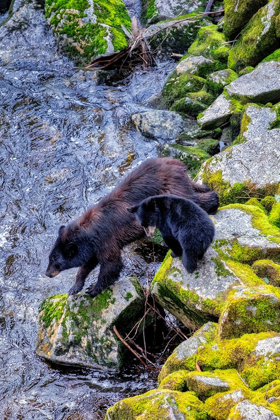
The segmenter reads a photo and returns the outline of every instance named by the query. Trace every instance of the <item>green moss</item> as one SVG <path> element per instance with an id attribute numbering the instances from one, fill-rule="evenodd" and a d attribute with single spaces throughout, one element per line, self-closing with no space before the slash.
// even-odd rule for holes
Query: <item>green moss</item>
<path id="1" fill-rule="evenodd" d="M 44 328 L 47 328 L 51 326 L 53 322 L 53 320 L 58 321 L 60 321 L 63 315 L 65 306 L 68 296 L 68 295 L 64 294 L 66 295 L 55 295 L 44 300 L 40 306 L 39 310 L 40 314 L 40 322 L 43 322 Z"/>
<path id="2" fill-rule="evenodd" d="M 181 418 L 186 418 L 194 420 L 205 420 L 209 419 L 204 409 L 203 403 L 191 392 L 182 392 L 167 390 L 153 390 L 142 395 L 125 399 L 119 402 L 112 407 L 108 409 L 105 420 L 131 420 L 142 417 L 146 420 L 151 420 L 168 418 L 170 415 L 170 405 L 176 413 L 180 413 Z"/>
<path id="3" fill-rule="evenodd" d="M 245 362 L 242 371 L 242 376 L 248 384 L 250 388 L 254 390 L 266 385 L 275 380 L 279 378 L 280 372 L 280 364 L 278 360 L 279 355 L 272 358 L 262 357 L 257 357 L 253 352 L 248 358 Z"/>
<path id="4" fill-rule="evenodd" d="M 225 69 L 227 70 L 223 70 L 212 73 L 209 75 L 206 81 L 206 86 L 208 91 L 209 91 L 216 97 L 221 94 L 225 86 L 229 84 L 233 81 L 238 78 L 238 76 L 234 71 L 230 69 Z"/>
<path id="5" fill-rule="evenodd" d="M 204 150 L 194 146 L 184 146 L 176 144 L 177 145 L 170 145 L 172 148 L 177 150 L 178 152 L 173 156 L 176 158 L 181 160 L 188 167 L 188 171 L 192 178 L 197 174 L 200 169 L 203 162 L 210 158 L 210 154 L 209 156 Z"/>
<path id="6" fill-rule="evenodd" d="M 271 224 L 279 228 L 280 228 L 280 203 L 275 203 L 277 204 L 274 204 L 269 215 L 268 219 Z"/>
<path id="7" fill-rule="evenodd" d="M 215 139 L 207 138 L 203 138 L 197 142 L 197 147 L 203 150 L 208 154 L 212 156 L 213 155 L 219 152 L 219 140 Z"/>
<path id="8" fill-rule="evenodd" d="M 170 374 L 163 379 L 160 383 L 158 388 L 161 389 L 168 389 L 176 391 L 180 391 L 183 392 L 188 390 L 186 380 L 188 373 L 186 370 L 179 370 Z"/>
<path id="9" fill-rule="evenodd" d="M 275 50 L 272 54 L 271 54 L 267 56 L 267 57 L 262 60 L 262 62 L 275 61 L 280 61 L 280 49 Z"/>
<path id="10" fill-rule="evenodd" d="M 256 333 L 270 331 L 275 331 L 280 332 L 279 318 L 280 314 L 280 294 L 277 289 L 270 286 L 262 286 L 257 288 L 249 288 L 243 289 L 240 293 L 232 290 L 227 299 L 227 305 L 224 310 L 224 314 L 220 317 L 220 337 L 226 339 L 236 337 L 240 337 L 244 332 L 249 333 Z"/>
<path id="11" fill-rule="evenodd" d="M 252 264 L 252 268 L 255 274 L 266 282 L 275 286 L 280 286 L 280 265 L 275 263 L 271 260 L 265 259 L 266 260 L 261 260 L 255 261 L 253 265 Z"/>
<path id="12" fill-rule="evenodd" d="M 166 272 L 166 271 L 170 269 L 173 259 L 171 256 L 172 251 L 170 250 L 169 250 L 162 263 L 159 269 L 156 273 L 152 282 L 151 287 L 151 291 L 152 291 L 155 284 L 163 279 Z"/>
<path id="13" fill-rule="evenodd" d="M 65 45 L 65 49 L 71 57 L 82 63 L 87 63 L 97 55 L 105 53 L 107 49 L 107 43 L 106 39 L 109 30 L 112 36 L 112 42 L 114 46 L 114 51 L 127 47 L 127 41 L 124 33 L 122 29 L 122 25 L 130 31 L 131 27 L 130 18 L 122 0 L 96 0 L 94 4 L 94 14 L 96 17 L 96 23 L 85 22 L 81 19 L 87 17 L 87 10 L 90 6 L 87 0 L 46 0 L 45 7 L 46 17 L 50 19 L 50 23 L 54 31 L 63 38 Z M 104 26 L 101 25 L 108 25 L 109 29 Z"/>
<path id="14" fill-rule="evenodd" d="M 246 66 L 246 67 L 240 70 L 238 74 L 239 76 L 239 77 L 249 73 L 253 71 L 254 69 L 254 67 L 250 66 Z"/>
<path id="15" fill-rule="evenodd" d="M 202 28 L 198 32 L 197 37 L 193 44 L 190 47 L 188 51 L 189 54 L 198 55 L 202 55 L 206 57 L 211 58 L 220 62 L 225 63 L 227 59 L 229 52 L 229 47 L 225 43 L 225 38 L 223 33 L 219 32 L 216 25 L 212 25 Z"/>
<path id="16" fill-rule="evenodd" d="M 166 83 L 163 88 L 162 93 L 162 101 L 165 106 L 169 107 L 177 100 L 181 99 L 185 97 L 187 93 L 192 92 L 200 91 L 203 87 L 205 82 L 205 79 L 195 75 L 186 74 L 186 73 L 178 75 L 174 71 L 169 77 Z"/>
<path id="17" fill-rule="evenodd" d="M 254 66 L 257 64 L 271 52 L 277 48 L 278 43 L 277 41 L 275 23 L 275 18 L 279 12 L 279 4 L 271 0 L 268 5 L 261 8 L 251 19 L 242 31 L 240 36 L 229 54 L 228 64 L 233 70 L 247 66 Z M 273 8 L 273 16 L 271 13 Z"/>
<path id="18" fill-rule="evenodd" d="M 260 200 L 261 205 L 265 208 L 268 213 L 271 211 L 272 207 L 276 202 L 275 198 L 272 196 L 267 196 Z"/>
<path id="19" fill-rule="evenodd" d="M 128 292 L 125 297 L 125 300 L 128 301 L 133 297 L 133 294 L 129 292 Z"/>
<path id="20" fill-rule="evenodd" d="M 220 201 L 221 206 L 227 205 L 231 203 L 245 203 L 249 197 L 263 198 L 268 195 L 273 195 L 277 192 L 279 183 L 272 184 L 268 184 L 263 187 L 259 188 L 249 181 L 245 181 L 244 183 L 236 183 L 232 186 L 229 181 L 225 181 L 223 178 L 222 171 L 220 170 L 216 172 L 210 172 L 208 165 L 206 162 L 202 176 L 203 182 L 208 185 L 211 189 L 215 190 L 219 193 Z M 220 157 L 214 156 L 210 161 L 209 159 L 209 164 L 213 162 Z M 229 149 L 227 149 L 227 153 L 229 153 Z"/>
<path id="21" fill-rule="evenodd" d="M 225 14 L 223 27 L 225 35 L 230 39 L 234 39 L 234 37 L 240 33 L 240 32 L 248 22 L 253 15 L 262 7 L 269 1 L 267 0 L 254 0 L 253 2 L 249 2 L 246 0 L 239 0 L 238 4 L 235 0 L 225 0 L 224 3 Z"/>
<path id="22" fill-rule="evenodd" d="M 252 206 L 250 205 L 252 205 L 257 207 L 261 209 L 266 212 L 266 209 L 265 208 L 257 198 L 251 198 L 244 204 Z"/>
<path id="23" fill-rule="evenodd" d="M 188 96 L 185 97 L 174 102 L 172 106 L 170 108 L 171 111 L 174 111 L 180 113 L 184 118 L 186 114 L 194 117 L 198 115 L 199 113 L 207 108 L 207 105 L 206 105 L 201 102 L 197 100 L 192 99 Z"/>
<path id="24" fill-rule="evenodd" d="M 223 277 L 232 276 L 232 272 L 231 272 L 228 270 L 226 268 L 223 261 L 218 257 L 216 258 L 212 257 L 211 260 L 214 262 L 215 266 L 215 271 L 218 277 Z"/>
<path id="25" fill-rule="evenodd" d="M 280 233 L 278 229 L 270 223 L 267 216 L 262 209 L 258 208 L 254 206 L 248 206 L 241 204 L 231 204 L 223 208 L 235 208 L 244 211 L 248 214 L 252 215 L 252 225 L 257 229 L 264 235 L 265 235 L 270 242 L 280 243 Z"/>

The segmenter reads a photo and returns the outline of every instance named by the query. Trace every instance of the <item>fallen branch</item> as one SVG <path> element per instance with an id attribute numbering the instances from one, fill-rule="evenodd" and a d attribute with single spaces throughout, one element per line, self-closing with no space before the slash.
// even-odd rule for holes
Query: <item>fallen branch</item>
<path id="1" fill-rule="evenodd" d="M 113 328 L 113 330 L 121 342 L 134 354 L 145 368 L 149 370 L 160 370 L 160 368 L 152 367 L 149 366 L 144 362 L 136 351 L 122 338 L 117 329 L 115 325 Z"/>

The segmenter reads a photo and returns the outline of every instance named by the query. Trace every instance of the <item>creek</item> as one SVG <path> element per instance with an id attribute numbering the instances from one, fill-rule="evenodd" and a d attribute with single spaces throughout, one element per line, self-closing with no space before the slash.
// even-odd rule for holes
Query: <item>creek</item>
<path id="1" fill-rule="evenodd" d="M 146 141 L 129 122 L 131 114 L 147 109 L 148 100 L 160 91 L 174 64 L 166 62 L 146 71 L 139 69 L 122 81 L 103 84 L 95 73 L 74 69 L 74 63 L 60 53 L 46 20 L 40 2 L 16 0 L 13 8 L 18 12 L 0 28 L 0 265 L 0 419 L 102 419 L 108 406 L 125 397 L 145 392 L 155 386 L 155 380 L 142 370 L 126 368 L 117 376 L 90 370 L 75 370 L 48 365 L 36 355 L 35 350 L 38 326 L 38 309 L 43 299 L 50 295 L 66 293 L 74 281 L 76 269 L 64 272 L 54 279 L 50 279 L 45 276 L 49 252 L 54 242 L 59 226 L 78 216 L 113 188 L 125 174 L 147 158 L 159 155 L 156 141 Z M 128 251 L 124 254 L 127 268 L 125 274 L 143 276 L 146 269 L 140 256 L 134 256 Z M 94 271 L 87 282 L 93 282 L 98 272 Z"/>

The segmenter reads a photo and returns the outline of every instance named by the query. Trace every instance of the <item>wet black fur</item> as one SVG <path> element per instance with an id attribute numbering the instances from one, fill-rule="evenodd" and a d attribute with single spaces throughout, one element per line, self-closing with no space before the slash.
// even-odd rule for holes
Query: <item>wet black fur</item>
<path id="1" fill-rule="evenodd" d="M 187 199 L 172 195 L 158 195 L 144 200 L 138 205 L 128 209 L 143 227 L 155 226 L 159 229 L 166 244 L 172 251 L 173 256 L 182 256 L 182 261 L 187 271 L 191 273 L 197 269 L 197 261 L 201 259 L 205 252 L 212 242 L 214 237 L 214 225 L 206 212 L 192 201 Z"/>
<path id="2" fill-rule="evenodd" d="M 88 292 L 91 296 L 95 296 L 103 290 L 114 283 L 118 278 L 123 266 L 121 258 L 121 249 L 126 245 L 144 236 L 144 231 L 133 215 L 127 211 L 127 208 L 138 204 L 148 197 L 163 194 L 173 194 L 191 199 L 202 207 L 209 213 L 216 213 L 219 203 L 218 194 L 204 185 L 194 183 L 188 175 L 185 165 L 180 161 L 169 158 L 153 158 L 145 161 L 134 170 L 110 193 L 76 220 L 60 228 L 57 239 L 49 256 L 49 263 L 46 273 L 49 277 L 53 277 L 63 270 L 75 267 L 79 267 L 75 283 L 68 294 L 75 294 L 83 288 L 86 277 L 100 263 L 100 272 L 96 285 L 89 288 Z"/>

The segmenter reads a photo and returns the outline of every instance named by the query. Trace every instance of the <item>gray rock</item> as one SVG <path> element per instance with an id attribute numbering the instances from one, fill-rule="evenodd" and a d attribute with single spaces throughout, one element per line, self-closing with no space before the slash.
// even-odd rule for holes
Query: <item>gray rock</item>
<path id="1" fill-rule="evenodd" d="M 191 337 L 179 344 L 168 358 L 162 368 L 158 378 L 159 383 L 171 373 L 183 369 L 191 370 L 195 369 L 195 365 L 193 361 L 195 356 L 198 352 L 199 349 L 209 342 L 214 339 L 217 329 L 217 324 L 210 322 L 208 322 L 191 336 Z M 189 364 L 190 360 L 193 365 Z"/>
<path id="2" fill-rule="evenodd" d="M 205 67 L 208 66 L 208 67 L 213 65 L 215 63 L 210 59 L 206 58 L 203 56 L 197 56 L 191 55 L 184 59 L 184 60 L 180 61 L 175 70 L 177 74 L 178 75 L 186 73 L 190 74 L 194 74 L 198 75 L 200 70 Z"/>
<path id="3" fill-rule="evenodd" d="M 170 0 L 166 1 L 162 0 L 154 0 L 154 6 L 155 12 L 151 20 L 154 21 L 155 19 L 162 20 L 175 17 L 179 15 L 185 15 L 191 13 L 195 11 L 199 8 L 204 8 L 205 4 L 206 4 L 206 0 Z"/>
<path id="4" fill-rule="evenodd" d="M 111 288 L 107 289 L 93 299 L 88 295 L 80 293 L 74 296 L 58 295 L 48 298 L 42 303 L 39 316 L 39 328 L 36 353 L 43 358 L 57 364 L 92 367 L 113 370 L 118 370 L 122 363 L 124 347 L 120 343 L 113 331 L 113 326 L 120 322 L 122 328 L 131 328 L 141 317 L 144 303 L 141 288 L 135 279 L 124 278 L 118 282 Z"/>
<path id="5" fill-rule="evenodd" d="M 258 250 L 263 253 L 264 259 L 269 254 L 276 254 L 280 253 L 280 244 L 277 242 L 273 242 L 272 238 L 268 235 L 266 237 L 262 231 L 253 226 L 253 214 L 247 213 L 246 210 L 246 206 L 236 204 L 233 208 L 221 209 L 215 216 L 215 240 L 226 240 L 226 244 L 220 246 L 224 253 L 229 253 L 233 242 L 237 243 L 243 247 L 250 248 L 256 252 Z M 264 219 L 267 216 L 263 215 Z"/>
<path id="6" fill-rule="evenodd" d="M 162 22 L 157 24 L 150 25 L 145 31 L 143 35 L 158 58 L 170 58 L 171 53 L 185 54 L 191 44 L 194 40 L 198 31 L 198 25 L 203 26 L 207 22 L 198 18 L 192 18 L 192 19 L 183 21 L 175 20 Z"/>
<path id="7" fill-rule="evenodd" d="M 228 382 L 222 379 L 216 374 L 215 376 L 206 372 L 204 373 L 200 373 L 190 372 L 186 378 L 187 385 L 189 391 L 193 391 L 200 399 L 204 400 L 209 397 L 217 393 L 222 392 L 226 392 L 230 390 L 230 386 Z"/>
<path id="8" fill-rule="evenodd" d="M 226 88 L 226 90 L 230 96 L 234 96 L 240 98 L 243 103 L 250 102 L 258 102 L 263 103 L 280 101 L 280 62 L 271 61 L 259 64 L 257 68 L 251 72 L 245 75 L 240 77 L 229 84 Z"/>
<path id="9" fill-rule="evenodd" d="M 200 183 L 206 174 L 206 177 L 221 170 L 223 180 L 229 182 L 231 186 L 237 183 L 243 183 L 250 180 L 257 187 L 262 187 L 268 184 L 272 184 L 280 182 L 279 162 L 280 162 L 280 129 L 275 129 L 269 130 L 269 125 L 277 119 L 276 112 L 270 108 L 262 108 L 254 104 L 248 105 L 243 116 L 243 121 L 247 120 L 247 124 L 244 124 L 245 130 L 239 134 L 244 138 L 245 142 L 234 146 L 215 156 L 207 162 L 207 166 L 203 165 L 197 179 Z M 208 111 L 207 109 L 204 116 Z"/>
<path id="10" fill-rule="evenodd" d="M 280 336 L 259 340 L 255 348 L 254 354 L 258 357 L 264 356 L 267 357 L 275 356 L 279 356 L 280 352 Z"/>
<path id="11" fill-rule="evenodd" d="M 241 337 L 242 335 L 262 332 L 273 331 L 280 332 L 279 317 L 280 319 L 280 301 L 277 289 L 270 289 L 266 286 L 248 287 L 239 286 L 234 288 L 229 298 L 226 306 L 219 320 L 219 335 L 220 339 L 228 339 Z M 264 351 L 264 345 L 268 343 L 262 343 L 259 348 L 259 352 Z M 274 345 L 274 347 L 280 346 L 278 340 Z"/>
<path id="12" fill-rule="evenodd" d="M 184 123 L 182 117 L 178 114 L 176 112 L 160 110 L 152 110 L 132 115 L 132 120 L 136 127 L 144 136 L 156 139 L 165 140 L 170 140 L 175 139 L 182 132 L 184 127 Z"/>
<path id="13" fill-rule="evenodd" d="M 233 285 L 240 284 L 240 280 L 227 266 L 225 262 L 220 259 L 216 251 L 211 247 L 198 264 L 198 269 L 193 273 L 188 273 L 179 258 L 172 259 L 172 257 L 165 261 L 165 265 L 160 270 L 161 276 L 156 276 L 153 282 L 151 292 L 162 306 L 183 322 L 187 326 L 191 328 L 196 328 L 204 323 L 208 319 L 214 316 L 218 317 L 222 310 L 226 294 L 230 291 Z"/>
<path id="14" fill-rule="evenodd" d="M 280 417 L 275 415 L 272 411 L 260 405 L 255 404 L 247 400 L 242 400 L 244 401 L 239 402 L 233 410 L 233 411 L 228 418 L 228 420 L 237 420 L 241 418 L 245 420 L 256 420 L 254 419 L 263 420 L 279 420 L 280 418 Z"/>
<path id="15" fill-rule="evenodd" d="M 232 113 L 232 110 L 230 102 L 222 93 L 213 103 L 209 108 L 207 108 L 202 117 L 198 118 L 198 122 L 202 129 L 208 129 L 215 128 L 220 126 L 229 120 Z"/>

